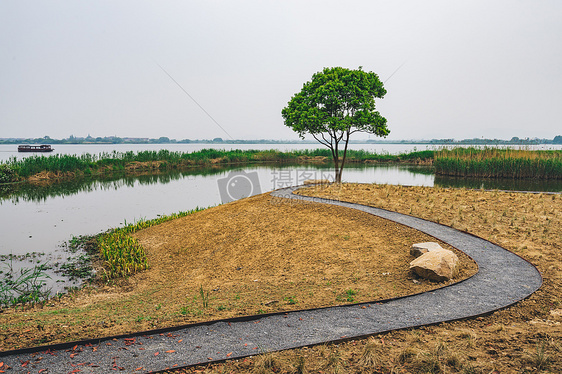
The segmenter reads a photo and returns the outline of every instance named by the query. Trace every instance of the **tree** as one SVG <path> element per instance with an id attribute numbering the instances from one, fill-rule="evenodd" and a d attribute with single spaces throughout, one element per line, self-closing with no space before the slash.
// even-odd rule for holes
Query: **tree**
<path id="1" fill-rule="evenodd" d="M 385 137 L 389 134 L 385 119 L 375 108 L 375 98 L 383 98 L 386 93 L 383 84 L 374 72 L 364 72 L 360 66 L 356 71 L 340 67 L 326 68 L 322 71 L 314 74 L 311 81 L 305 83 L 301 91 L 293 96 L 286 107 L 282 111 L 282 115 L 285 125 L 292 128 L 303 140 L 305 134 L 311 134 L 316 140 L 330 149 L 334 162 L 336 183 L 341 183 L 342 172 L 345 164 L 349 139 L 354 132 L 364 132 L 375 135 Z M 339 153 L 343 146 L 343 154 Z"/>

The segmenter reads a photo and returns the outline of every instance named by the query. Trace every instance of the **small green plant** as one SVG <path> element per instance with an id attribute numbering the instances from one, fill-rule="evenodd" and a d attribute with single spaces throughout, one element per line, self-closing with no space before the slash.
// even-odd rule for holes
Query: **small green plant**
<path id="1" fill-rule="evenodd" d="M 536 346 L 535 352 L 529 354 L 528 360 L 536 369 L 540 371 L 548 368 L 551 360 L 550 355 L 546 353 L 547 344 L 545 340 L 541 340 Z"/>
<path id="2" fill-rule="evenodd" d="M 46 281 L 50 276 L 45 272 L 48 268 L 46 264 L 40 264 L 30 268 L 23 268 L 19 270 L 19 273 L 13 270 L 12 263 L 10 263 L 7 269 L 1 273 L 3 273 L 0 279 L 0 307 L 12 306 L 29 303 L 34 304 L 47 300 L 52 293 L 45 287 Z"/>
<path id="3" fill-rule="evenodd" d="M 204 309 L 208 308 L 209 302 L 209 294 L 208 290 L 205 294 L 205 292 L 202 285 L 200 287 L 199 293 L 201 297 L 202 303 Z"/>
<path id="4" fill-rule="evenodd" d="M 186 315 L 190 314 L 190 309 L 188 307 L 184 306 L 185 307 L 180 307 L 180 314 L 185 316 Z"/>
<path id="5" fill-rule="evenodd" d="M 228 309 L 226 306 L 220 305 L 217 307 L 217 311 L 223 311 Z"/>
<path id="6" fill-rule="evenodd" d="M 293 305 L 298 303 L 298 301 L 295 296 L 288 296 L 290 297 L 286 297 L 283 299 L 289 303 L 287 304 L 289 304 Z"/>
<path id="7" fill-rule="evenodd" d="M 347 291 L 346 289 L 347 301 L 350 302 L 354 302 L 354 297 L 357 293 L 356 291 L 352 289 L 348 289 Z"/>

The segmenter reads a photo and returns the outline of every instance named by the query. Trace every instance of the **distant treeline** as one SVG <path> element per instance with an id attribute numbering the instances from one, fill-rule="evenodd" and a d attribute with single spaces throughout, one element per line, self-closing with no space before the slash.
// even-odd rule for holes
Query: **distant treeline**
<path id="1" fill-rule="evenodd" d="M 157 151 L 119 152 L 104 153 L 97 155 L 86 154 L 80 155 L 69 155 L 59 154 L 47 156 L 41 155 L 36 155 L 20 159 L 13 158 L 6 162 L 0 164 L 0 183 L 8 183 L 26 179 L 42 173 L 51 173 L 53 177 L 65 177 L 96 175 L 101 175 L 116 172 L 127 172 L 132 173 L 150 170 L 170 170 L 201 166 L 237 164 L 247 164 L 265 162 L 279 162 L 283 163 L 296 162 L 332 162 L 331 152 L 327 149 L 305 150 L 298 150 L 287 152 L 282 152 L 275 150 L 228 150 L 204 149 L 190 153 L 161 150 Z M 421 151 L 397 155 L 381 154 L 359 150 L 348 150 L 347 162 L 409 162 L 414 163 L 431 162 L 435 151 Z"/>
<path id="2" fill-rule="evenodd" d="M 261 139 L 254 140 L 228 139 L 217 138 L 211 139 L 186 139 L 178 140 L 165 137 L 154 138 L 122 137 L 111 136 L 107 137 L 76 137 L 71 135 L 69 138 L 59 139 L 50 138 L 49 136 L 38 138 L 0 138 L 0 144 L 188 144 L 192 143 L 197 144 L 307 144 L 315 144 L 317 141 L 309 140 L 283 140 Z M 361 144 L 414 144 L 437 145 L 523 145 L 550 144 L 562 144 L 562 135 L 557 135 L 553 139 L 525 138 L 513 137 L 509 140 L 476 138 L 459 140 L 451 139 L 407 140 L 387 140 L 379 139 L 357 140 L 351 140 L 350 143 Z"/>

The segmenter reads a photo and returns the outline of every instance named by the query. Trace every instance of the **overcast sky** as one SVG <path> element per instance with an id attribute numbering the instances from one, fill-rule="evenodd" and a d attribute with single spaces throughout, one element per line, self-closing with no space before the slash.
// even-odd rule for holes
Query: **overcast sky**
<path id="1" fill-rule="evenodd" d="M 341 66 L 354 69 L 360 66 L 379 75 L 389 93 L 376 103 L 379 112 L 387 118 L 391 139 L 470 138 L 553 137 L 562 133 L 562 1 L 431 1 L 260 1 L 152 1 L 0 0 L 0 137 L 82 136 L 161 137 L 199 139 L 219 137 L 241 139 L 298 139 L 297 135 L 282 123 L 281 110 L 312 74 L 326 67 Z M 214 121 L 158 67 L 164 68 L 219 125 Z"/>

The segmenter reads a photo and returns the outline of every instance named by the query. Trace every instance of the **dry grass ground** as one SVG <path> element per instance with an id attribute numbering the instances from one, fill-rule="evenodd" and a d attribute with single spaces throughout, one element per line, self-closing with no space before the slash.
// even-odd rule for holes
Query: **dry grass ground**
<path id="1" fill-rule="evenodd" d="M 285 199 L 278 200 L 264 194 L 206 210 L 140 231 L 135 235 L 146 249 L 150 270 L 98 287 L 89 287 L 40 306 L 6 310 L 0 314 L 0 349 L 5 350 L 80 339 L 99 337 L 237 316 L 326 306 L 382 299 L 426 291 L 445 285 L 423 281 L 415 282 L 408 270 L 409 248 L 413 243 L 434 240 L 428 236 L 409 228 L 357 211 L 318 204 L 294 204 Z M 457 281 L 476 272 L 476 264 L 461 254 L 463 268 Z"/>
<path id="2" fill-rule="evenodd" d="M 461 229 L 490 240 L 520 255 L 537 266 L 545 279 L 541 289 L 527 299 L 513 306 L 484 317 L 420 328 L 394 332 L 336 345 L 325 345 L 273 353 L 243 360 L 187 369 L 182 373 L 237 373 L 241 372 L 268 373 L 479 373 L 487 374 L 508 373 L 562 373 L 562 195 L 497 192 L 434 188 L 344 184 L 309 188 L 299 193 L 361 203 L 413 215 Z"/>

